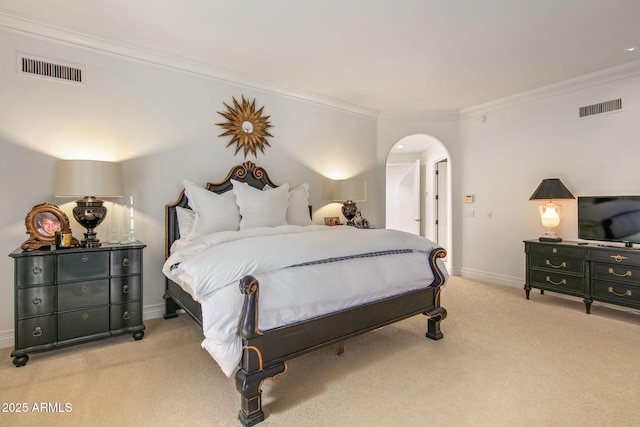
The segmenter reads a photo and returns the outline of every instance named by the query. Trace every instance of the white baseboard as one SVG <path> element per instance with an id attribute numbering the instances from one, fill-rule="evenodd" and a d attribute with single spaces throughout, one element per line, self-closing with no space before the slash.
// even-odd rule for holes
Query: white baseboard
<path id="1" fill-rule="evenodd" d="M 15 346 L 14 345 L 14 330 L 9 330 L 5 331 L 0 331 L 0 348 L 11 347 Z"/>
<path id="2" fill-rule="evenodd" d="M 489 272 L 477 270 L 466 268 L 462 268 L 461 273 L 462 277 L 467 277 L 471 279 L 492 283 L 514 287 L 523 288 L 525 282 L 524 278 L 497 274 Z"/>

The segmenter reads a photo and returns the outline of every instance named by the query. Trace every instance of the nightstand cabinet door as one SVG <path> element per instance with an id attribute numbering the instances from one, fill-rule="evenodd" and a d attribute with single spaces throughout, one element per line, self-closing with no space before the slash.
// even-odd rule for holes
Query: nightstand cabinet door
<path id="1" fill-rule="evenodd" d="M 111 330 L 115 331 L 127 328 L 141 324 L 142 320 L 142 314 L 141 307 L 139 303 L 132 302 L 130 303 L 113 305 L 111 306 L 110 327 Z"/>
<path id="2" fill-rule="evenodd" d="M 81 308 L 104 305 L 105 306 L 109 304 L 109 279 L 104 279 L 100 280 L 90 280 L 79 282 L 75 282 L 58 285 L 58 310 L 59 312 Z"/>
<path id="3" fill-rule="evenodd" d="M 141 290 L 140 275 L 135 276 L 126 276 L 111 279 L 110 291 L 112 303 L 120 303 L 132 301 L 140 301 L 141 297 Z"/>
<path id="4" fill-rule="evenodd" d="M 132 274 L 141 274 L 141 251 L 138 249 L 129 249 L 127 250 L 121 250 L 113 251 L 111 255 L 111 266 L 110 270 L 112 276 L 118 276 Z"/>
<path id="5" fill-rule="evenodd" d="M 100 278 L 109 277 L 109 253 L 104 251 L 89 251 L 85 252 L 58 255 L 57 278 L 58 283 L 68 281 L 72 281 L 83 280 L 93 278 Z"/>
<path id="6" fill-rule="evenodd" d="M 48 286 L 44 286 L 21 288 L 17 288 L 17 316 L 19 319 L 29 317 L 39 316 L 47 314 L 54 314 L 56 310 L 55 286 L 50 285 Z"/>
<path id="7" fill-rule="evenodd" d="M 27 349 L 37 347 L 41 347 L 37 350 L 45 349 L 53 346 L 57 339 L 57 315 L 50 315 L 20 320 L 17 320 L 16 341 L 22 349 Z"/>
<path id="8" fill-rule="evenodd" d="M 103 244 L 96 248 L 75 248 L 53 251 L 34 251 L 26 252 L 19 249 L 10 254 L 14 261 L 15 335 L 15 347 L 11 354 L 14 365 L 18 367 L 26 364 L 29 358 L 28 353 L 47 350 L 120 334 L 131 333 L 136 340 L 143 339 L 145 326 L 142 318 L 143 254 L 144 244 L 137 242 L 133 244 Z"/>
<path id="9" fill-rule="evenodd" d="M 53 284 L 55 279 L 55 257 L 51 255 L 40 255 L 36 256 L 21 258 L 17 258 L 15 261 L 15 275 L 16 285 L 20 287 L 38 285 Z"/>
<path id="10" fill-rule="evenodd" d="M 109 306 L 87 309 L 61 313 L 58 319 L 58 339 L 61 341 L 82 337 L 86 337 L 98 334 L 109 335 Z"/>

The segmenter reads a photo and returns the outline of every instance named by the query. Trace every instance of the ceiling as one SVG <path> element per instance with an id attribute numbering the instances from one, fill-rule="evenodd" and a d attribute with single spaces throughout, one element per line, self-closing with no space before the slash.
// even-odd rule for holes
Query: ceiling
<path id="1" fill-rule="evenodd" d="M 640 49 L 629 53 L 626 48 L 640 46 L 640 1 L 636 0 L 348 0 L 326 0 L 314 2 L 294 0 L 241 1 L 195 0 L 182 1 L 158 0 L 61 0 L 54 2 L 35 0 L 0 0 L 0 15 L 30 22 L 58 33 L 65 32 L 73 40 L 89 39 L 115 46 L 128 46 L 144 52 L 198 65 L 236 77 L 240 81 L 253 80 L 257 86 L 277 87 L 288 93 L 309 94 L 380 112 L 445 112 L 458 111 L 509 96 L 640 60 Z"/>

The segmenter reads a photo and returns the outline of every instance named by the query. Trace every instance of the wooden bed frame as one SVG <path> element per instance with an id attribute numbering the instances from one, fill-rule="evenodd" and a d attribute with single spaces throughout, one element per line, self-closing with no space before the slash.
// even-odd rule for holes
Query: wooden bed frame
<path id="1" fill-rule="evenodd" d="M 319 348 L 333 344 L 340 344 L 346 339 L 419 314 L 424 314 L 428 318 L 426 337 L 437 341 L 443 337 L 440 327 L 440 321 L 446 318 L 447 312 L 440 304 L 440 288 L 445 282 L 445 277 L 435 261 L 446 256 L 446 250 L 439 248 L 431 252 L 428 263 L 435 277 L 432 286 L 308 320 L 262 332 L 258 326 L 259 282 L 251 276 L 244 277 L 239 284 L 240 291 L 245 296 L 237 330 L 243 341 L 243 353 L 241 362 L 235 376 L 236 387 L 241 396 L 241 408 L 237 417 L 247 427 L 265 420 L 261 402 L 261 385 L 265 380 L 274 378 L 286 371 L 285 361 Z M 207 189 L 216 193 L 222 193 L 232 189 L 231 179 L 247 183 L 256 188 L 262 189 L 266 185 L 277 187 L 263 168 L 248 161 L 240 165 L 234 166 L 223 181 L 208 184 Z M 173 281 L 166 279 L 164 319 L 176 317 L 181 308 L 202 325 L 201 305 Z M 183 190 L 175 203 L 166 206 L 166 258 L 172 244 L 179 236 L 176 206 L 188 208 L 188 200 Z"/>

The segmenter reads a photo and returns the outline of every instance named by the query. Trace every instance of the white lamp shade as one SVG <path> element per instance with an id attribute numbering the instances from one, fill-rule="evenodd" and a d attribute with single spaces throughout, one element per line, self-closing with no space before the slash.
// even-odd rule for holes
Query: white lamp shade
<path id="1" fill-rule="evenodd" d="M 88 160 L 60 160 L 56 162 L 55 179 L 55 197 L 83 197 L 87 196 L 104 197 L 121 197 L 123 193 L 122 164 L 118 163 Z"/>
<path id="2" fill-rule="evenodd" d="M 344 202 L 350 200 L 356 202 L 361 202 L 366 201 L 367 196 L 366 185 L 366 181 L 357 179 L 349 179 L 343 180 L 336 181 L 333 200 L 335 201 Z"/>

